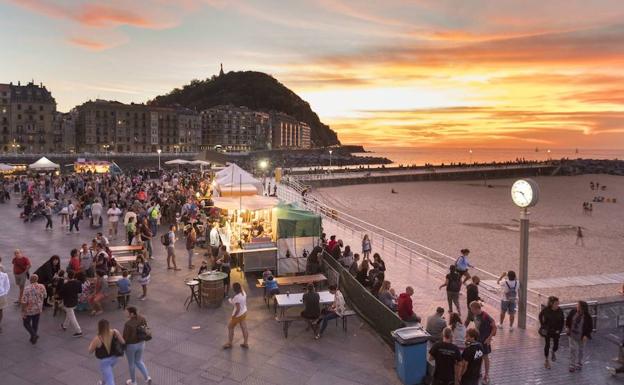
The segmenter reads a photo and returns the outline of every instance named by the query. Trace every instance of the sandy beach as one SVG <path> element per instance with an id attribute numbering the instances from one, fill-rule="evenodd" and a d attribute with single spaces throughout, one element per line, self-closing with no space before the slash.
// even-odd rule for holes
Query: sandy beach
<path id="1" fill-rule="evenodd" d="M 514 179 L 489 180 L 490 187 L 485 187 L 482 181 L 440 182 L 419 182 L 346 186 L 316 190 L 314 194 L 330 205 L 369 222 L 456 258 L 461 248 L 469 248 L 471 263 L 483 269 L 496 274 L 509 269 L 518 270 L 519 237 L 518 231 L 520 210 L 511 202 L 510 189 Z M 529 280 L 550 278 L 584 276 L 624 272 L 624 177 L 605 175 L 585 175 L 572 177 L 535 177 L 540 186 L 540 202 L 531 210 Z M 556 285 L 551 288 L 538 288 L 541 293 L 558 295 L 564 299 L 590 298 L 616 295 L 620 286 L 612 284 L 573 288 Z M 582 202 L 591 202 L 596 195 L 617 199 L 617 203 L 594 203 L 591 216 L 582 211 Z M 576 226 L 581 226 L 584 233 L 584 246 L 576 245 Z M 606 191 L 590 190 L 590 180 L 607 186 Z M 393 188 L 398 194 L 391 194 Z M 360 245 L 354 245 L 359 251 Z"/>

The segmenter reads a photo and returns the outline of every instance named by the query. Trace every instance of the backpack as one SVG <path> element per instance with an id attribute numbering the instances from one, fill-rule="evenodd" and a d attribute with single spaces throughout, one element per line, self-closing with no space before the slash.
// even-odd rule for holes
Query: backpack
<path id="1" fill-rule="evenodd" d="M 165 246 L 169 246 L 170 242 L 170 240 L 169 233 L 164 233 L 166 234 L 161 235 L 160 240 L 161 238 L 161 243 Z"/>
<path id="2" fill-rule="evenodd" d="M 147 324 L 148 323 L 144 323 L 136 327 L 136 333 L 137 339 L 141 342 L 146 341 L 150 341 L 152 338 L 152 334 L 151 330 Z"/>
<path id="3" fill-rule="evenodd" d="M 461 277 L 459 274 L 455 273 L 451 273 L 450 275 L 449 273 L 449 282 L 447 286 L 447 291 L 452 292 L 459 292 L 461 289 Z"/>
<path id="4" fill-rule="evenodd" d="M 506 283 L 507 289 L 505 293 L 505 297 L 507 301 L 515 301 L 517 297 L 517 289 L 518 283 L 516 280 L 513 288 L 509 285 L 509 281 L 504 282 Z"/>

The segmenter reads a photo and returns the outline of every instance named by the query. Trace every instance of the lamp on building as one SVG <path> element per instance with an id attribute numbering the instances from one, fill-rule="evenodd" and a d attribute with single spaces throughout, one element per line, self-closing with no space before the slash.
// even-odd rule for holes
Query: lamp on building
<path id="1" fill-rule="evenodd" d="M 268 161 L 266 160 L 261 160 L 259 163 L 260 170 L 261 168 L 263 171 L 267 169 L 268 167 Z"/>
<path id="2" fill-rule="evenodd" d="M 158 150 L 157 148 L 158 160 L 158 169 L 160 172 L 161 168 L 161 154 L 162 150 L 159 148 Z"/>
<path id="3" fill-rule="evenodd" d="M 332 166 L 332 156 L 333 150 L 329 150 L 329 164 L 330 170 Z M 330 171 L 331 173 L 331 169 Z"/>

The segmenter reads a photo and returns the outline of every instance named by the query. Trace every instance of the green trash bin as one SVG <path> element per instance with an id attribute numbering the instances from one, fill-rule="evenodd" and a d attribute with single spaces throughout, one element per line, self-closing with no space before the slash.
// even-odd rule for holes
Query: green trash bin
<path id="1" fill-rule="evenodd" d="M 430 334 L 425 331 L 421 326 L 399 328 L 391 333 L 395 341 L 395 365 L 398 376 L 404 385 L 416 385 L 423 384 L 427 373 L 427 343 L 430 338 Z"/>

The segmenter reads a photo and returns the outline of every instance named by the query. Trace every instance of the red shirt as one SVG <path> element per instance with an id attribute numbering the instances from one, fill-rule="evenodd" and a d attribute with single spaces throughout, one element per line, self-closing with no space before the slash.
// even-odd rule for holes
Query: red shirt
<path id="1" fill-rule="evenodd" d="M 414 314 L 413 309 L 413 305 L 411 297 L 406 293 L 400 293 L 397 303 L 398 313 L 399 317 L 403 320 L 409 318 Z"/>
<path id="2" fill-rule="evenodd" d="M 29 260 L 26 256 L 23 256 L 19 258 L 18 257 L 14 257 L 12 261 L 13 265 L 13 270 L 14 274 L 21 274 L 25 272 L 31 264 Z"/>
<path id="3" fill-rule="evenodd" d="M 71 268 L 74 272 L 78 272 L 81 270 L 81 266 L 80 259 L 78 258 L 70 258 L 69 264 Z"/>

